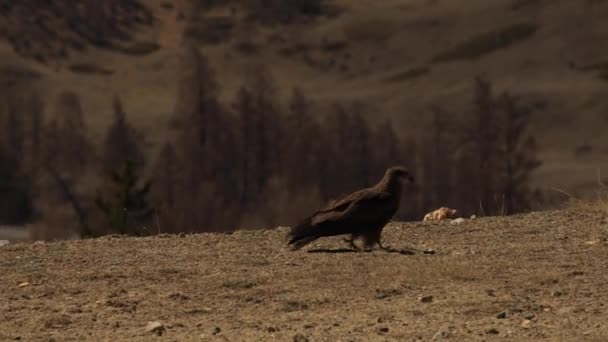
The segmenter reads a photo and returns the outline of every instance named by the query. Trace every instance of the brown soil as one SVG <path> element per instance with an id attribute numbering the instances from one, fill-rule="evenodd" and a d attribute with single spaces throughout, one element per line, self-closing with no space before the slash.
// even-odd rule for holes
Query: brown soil
<path id="1" fill-rule="evenodd" d="M 608 339 L 608 327 L 605 322 L 608 275 L 606 271 L 608 225 L 603 215 L 586 210 L 567 210 L 510 217 L 469 220 L 459 226 L 446 223 L 394 223 L 386 228 L 383 241 L 394 248 L 436 249 L 436 254 L 415 253 L 410 255 L 380 251 L 352 253 L 340 238 L 325 238 L 300 251 L 290 251 L 285 244 L 286 229 L 237 232 L 233 234 L 209 234 L 137 238 L 107 237 L 89 240 L 34 244 L 17 244 L 0 247 L 0 340 L 152 340 L 154 333 L 146 331 L 147 323 L 158 321 L 164 325 L 163 339 L 173 340 L 246 341 L 291 341 L 299 334 L 311 341 L 394 341 L 429 340 L 443 336 L 450 340 L 493 340 L 604 341 Z M 431 295 L 433 300 L 420 300 Z"/>

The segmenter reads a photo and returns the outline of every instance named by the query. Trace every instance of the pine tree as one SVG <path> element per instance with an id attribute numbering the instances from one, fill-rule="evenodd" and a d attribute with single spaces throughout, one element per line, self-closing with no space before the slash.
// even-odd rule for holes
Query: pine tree
<path id="1" fill-rule="evenodd" d="M 423 139 L 421 164 L 422 168 L 421 175 L 424 177 L 420 180 L 423 182 L 421 194 L 423 195 L 422 206 L 426 212 L 442 206 L 450 206 L 453 193 L 452 170 L 454 162 L 453 158 L 455 142 L 453 140 L 453 124 L 450 119 L 451 114 L 438 107 L 431 108 L 432 113 L 428 136 Z"/>
<path id="2" fill-rule="evenodd" d="M 271 178 L 282 174 L 281 165 L 281 131 L 282 123 L 278 105 L 275 101 L 277 93 L 272 79 L 265 69 L 258 69 L 247 75 L 246 83 L 239 90 L 233 108 L 237 116 L 238 125 L 237 132 L 239 138 L 240 174 L 239 178 L 240 208 L 245 211 L 256 210 L 253 206 L 265 190 Z"/>
<path id="3" fill-rule="evenodd" d="M 482 77 L 475 78 L 474 109 L 465 124 L 463 142 L 466 151 L 461 157 L 462 162 L 460 170 L 463 174 L 458 179 L 468 178 L 469 187 L 467 191 L 475 195 L 472 206 L 477 205 L 477 212 L 484 215 L 491 215 L 499 212 L 500 200 L 497 196 L 498 192 L 497 176 L 495 172 L 498 168 L 499 154 L 500 130 L 498 108 L 492 90 L 491 82 Z"/>
<path id="4" fill-rule="evenodd" d="M 94 160 L 95 156 L 93 145 L 89 138 L 88 129 L 84 121 L 84 115 L 79 96 L 75 93 L 71 92 L 63 92 L 59 96 L 54 109 L 54 114 L 51 120 L 44 129 L 45 138 L 43 151 L 45 162 L 50 164 L 61 174 L 67 177 L 77 179 L 85 172 L 88 165 Z"/>
<path id="5" fill-rule="evenodd" d="M 177 104 L 172 122 L 175 134 L 174 146 L 177 160 L 180 166 L 180 179 L 176 187 L 178 198 L 174 215 L 181 218 L 186 230 L 207 230 L 211 227 L 220 227 L 228 224 L 217 220 L 233 222 L 231 218 L 219 218 L 222 210 L 217 210 L 215 206 L 222 206 L 227 213 L 237 200 L 236 181 L 238 165 L 234 165 L 236 158 L 235 124 L 232 118 L 218 101 L 219 87 L 213 70 L 205 57 L 194 46 L 187 47 L 181 61 Z"/>
<path id="6" fill-rule="evenodd" d="M 311 116 L 312 104 L 310 101 L 300 89 L 294 87 L 289 106 L 289 111 L 285 123 L 284 135 L 290 138 L 284 140 L 283 148 L 282 152 L 284 169 L 290 191 L 294 192 L 300 190 L 311 187 L 318 187 L 320 175 L 320 156 L 323 152 L 321 133 L 321 129 L 319 124 L 316 119 Z"/>
<path id="7" fill-rule="evenodd" d="M 137 163 L 127 159 L 123 164 L 122 167 L 111 173 L 110 193 L 106 196 L 100 194 L 96 197 L 95 202 L 97 206 L 103 213 L 109 227 L 116 233 L 137 236 L 145 235 L 151 233 L 150 227 L 146 225 L 155 211 L 148 203 L 148 194 L 151 188 L 151 181 L 142 181 L 138 165 Z"/>
<path id="8" fill-rule="evenodd" d="M 113 172 L 122 166 L 125 162 L 129 161 L 135 163 L 139 166 L 145 164 L 145 158 L 141 146 L 142 137 L 136 129 L 128 121 L 121 102 L 119 98 L 115 96 L 114 101 L 114 120 L 108 130 L 104 139 L 101 162 L 103 171 L 107 173 Z"/>
<path id="9" fill-rule="evenodd" d="M 530 124 L 531 114 L 531 110 L 519 104 L 516 98 L 508 93 L 504 93 L 500 100 L 503 107 L 502 134 L 502 156 L 503 166 L 501 174 L 503 202 L 501 210 L 501 214 L 508 215 L 526 210 L 530 208 L 530 202 L 531 191 L 529 188 L 529 179 L 532 172 L 542 164 L 537 156 L 537 146 L 534 137 L 530 135 L 528 128 Z"/>

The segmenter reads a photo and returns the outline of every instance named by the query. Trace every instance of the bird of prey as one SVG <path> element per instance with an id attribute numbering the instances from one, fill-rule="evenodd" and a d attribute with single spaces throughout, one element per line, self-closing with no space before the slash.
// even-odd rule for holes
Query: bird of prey
<path id="1" fill-rule="evenodd" d="M 382 179 L 375 186 L 357 191 L 334 201 L 324 208 L 315 212 L 290 230 L 288 235 L 289 243 L 295 251 L 321 237 L 341 235 L 350 235 L 350 239 L 345 240 L 355 249 L 359 249 L 353 242 L 358 238 L 362 236 L 366 249 L 373 249 L 377 243 L 380 248 L 385 249 L 380 242 L 381 234 L 384 227 L 398 210 L 404 181 L 414 182 L 413 178 L 403 166 L 395 166 L 386 170 Z"/>

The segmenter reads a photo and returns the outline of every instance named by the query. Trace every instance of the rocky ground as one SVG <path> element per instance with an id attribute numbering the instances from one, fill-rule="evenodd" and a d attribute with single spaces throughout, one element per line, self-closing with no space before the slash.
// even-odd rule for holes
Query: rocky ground
<path id="1" fill-rule="evenodd" d="M 608 225 L 603 214 L 586 210 L 567 210 L 501 218 L 482 218 L 455 225 L 448 223 L 393 223 L 385 229 L 384 242 L 396 251 L 404 248 L 435 249 L 435 254 L 374 251 L 353 253 L 339 237 L 321 240 L 302 251 L 291 251 L 285 247 L 285 229 L 237 232 L 232 234 L 208 234 L 139 238 L 107 237 L 91 240 L 9 245 L 0 247 L 0 340 L 55 341 L 81 340 L 264 341 L 345 341 L 490 340 L 608 341 L 607 309 L 608 289 L 607 245 Z"/>

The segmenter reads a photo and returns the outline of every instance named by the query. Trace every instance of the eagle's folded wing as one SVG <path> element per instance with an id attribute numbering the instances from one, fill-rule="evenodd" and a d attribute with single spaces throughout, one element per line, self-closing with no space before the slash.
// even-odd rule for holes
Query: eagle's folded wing
<path id="1" fill-rule="evenodd" d="M 348 198 L 348 200 L 342 200 L 339 205 L 335 205 L 331 210 L 323 210 L 316 213 L 310 222 L 314 225 L 327 221 L 337 222 L 340 221 L 363 219 L 384 214 L 387 200 L 392 196 L 386 192 L 379 192 L 368 190 L 355 193 Z"/>

